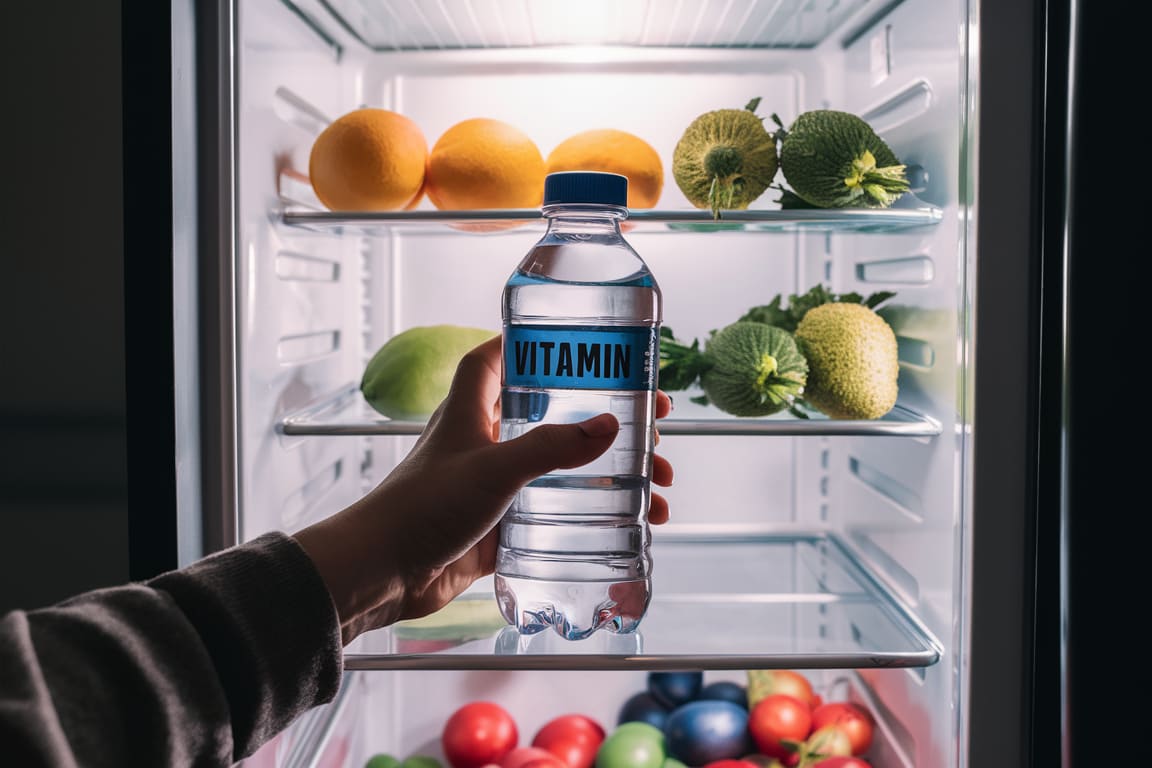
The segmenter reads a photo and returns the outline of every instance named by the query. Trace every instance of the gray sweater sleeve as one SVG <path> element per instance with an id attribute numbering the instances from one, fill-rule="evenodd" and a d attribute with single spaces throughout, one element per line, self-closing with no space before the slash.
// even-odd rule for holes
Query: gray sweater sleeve
<path id="1" fill-rule="evenodd" d="M 44 609 L 11 612 L 0 619 L 0 763 L 31 767 L 41 766 L 227 766 L 250 754 L 307 709 L 331 700 L 339 688 L 342 669 L 340 631 L 332 600 L 308 556 L 289 536 L 272 533 L 144 583 L 93 591 Z"/>

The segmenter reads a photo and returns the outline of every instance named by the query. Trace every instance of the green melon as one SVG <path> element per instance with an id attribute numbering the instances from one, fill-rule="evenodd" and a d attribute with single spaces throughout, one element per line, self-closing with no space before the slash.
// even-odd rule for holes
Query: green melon
<path id="1" fill-rule="evenodd" d="M 790 407 L 804 390 L 807 374 L 807 364 L 791 334 L 782 329 L 759 322 L 739 321 L 714 332 L 707 340 L 704 353 L 714 364 L 699 377 L 701 386 L 710 403 L 732 415 L 746 417 L 771 415 Z"/>
<path id="2" fill-rule="evenodd" d="M 379 348 L 366 367 L 360 383 L 360 390 L 371 407 L 384 416 L 396 420 L 420 420 L 428 418 L 447 395 L 458 364 L 466 353 L 498 333 L 490 330 L 456 325 L 443 324 L 413 327 L 394 336 Z"/>
<path id="3" fill-rule="evenodd" d="M 844 208 L 848 207 L 887 208 L 909 189 L 906 170 L 889 147 L 862 118 L 850 113 L 833 110 L 813 110 L 801 114 L 787 131 L 781 130 L 782 137 L 779 152 L 780 170 L 799 202 L 786 195 L 780 201 L 785 208 L 803 207 L 800 202 L 819 208 Z"/>
<path id="4" fill-rule="evenodd" d="M 795 338 L 809 365 L 808 387 L 804 395 L 806 402 L 825 414 L 836 419 L 875 419 L 884 416 L 895 406 L 898 395 L 899 360 L 897 339 L 893 330 L 881 316 L 865 305 L 851 302 L 833 302 L 816 306 L 806 312 L 797 327 Z"/>
<path id="5" fill-rule="evenodd" d="M 775 137 L 764 127 L 762 119 L 754 114 L 760 100 L 756 98 L 743 109 L 721 109 L 704 113 L 691 122 L 675 146 L 673 156 L 673 178 L 689 202 L 698 208 L 711 209 L 714 219 L 720 218 L 721 209 L 745 209 L 765 192 L 777 174 L 778 162 Z"/>

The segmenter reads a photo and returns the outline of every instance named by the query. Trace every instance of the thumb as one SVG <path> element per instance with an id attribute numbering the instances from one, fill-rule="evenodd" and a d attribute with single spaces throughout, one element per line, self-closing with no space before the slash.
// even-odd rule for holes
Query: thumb
<path id="1" fill-rule="evenodd" d="M 558 468 L 569 469 L 587 464 L 605 452 L 613 443 L 619 431 L 619 422 L 613 414 L 605 413 L 575 424 L 546 424 L 536 427 L 516 438 L 493 446 L 501 468 L 512 476 L 509 478 L 521 485 Z"/>

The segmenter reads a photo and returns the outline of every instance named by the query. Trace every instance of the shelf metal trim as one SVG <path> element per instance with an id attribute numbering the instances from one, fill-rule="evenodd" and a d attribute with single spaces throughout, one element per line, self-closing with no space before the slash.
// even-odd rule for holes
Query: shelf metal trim
<path id="1" fill-rule="evenodd" d="M 350 671 L 371 670 L 473 670 L 477 669 L 607 671 L 619 670 L 678 671 L 689 669 L 713 670 L 915 668 L 932 666 L 939 661 L 940 653 L 934 650 L 926 650 L 915 654 L 897 653 L 871 653 L 866 656 L 844 656 L 813 654 L 789 654 L 775 657 L 755 655 L 672 655 L 668 656 L 561 654 L 492 657 L 509 663 L 493 664 L 476 655 L 424 654 L 345 654 L 343 668 Z"/>

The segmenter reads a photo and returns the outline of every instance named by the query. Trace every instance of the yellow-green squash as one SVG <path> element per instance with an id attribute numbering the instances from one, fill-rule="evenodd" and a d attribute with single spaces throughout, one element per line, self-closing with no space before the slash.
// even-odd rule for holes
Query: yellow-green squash
<path id="1" fill-rule="evenodd" d="M 382 415 L 395 420 L 422 420 L 428 418 L 447 395 L 458 364 L 465 354 L 498 333 L 486 329 L 446 324 L 414 327 L 395 335 L 379 348 L 366 366 L 360 384 L 361 393 L 370 406 Z"/>

